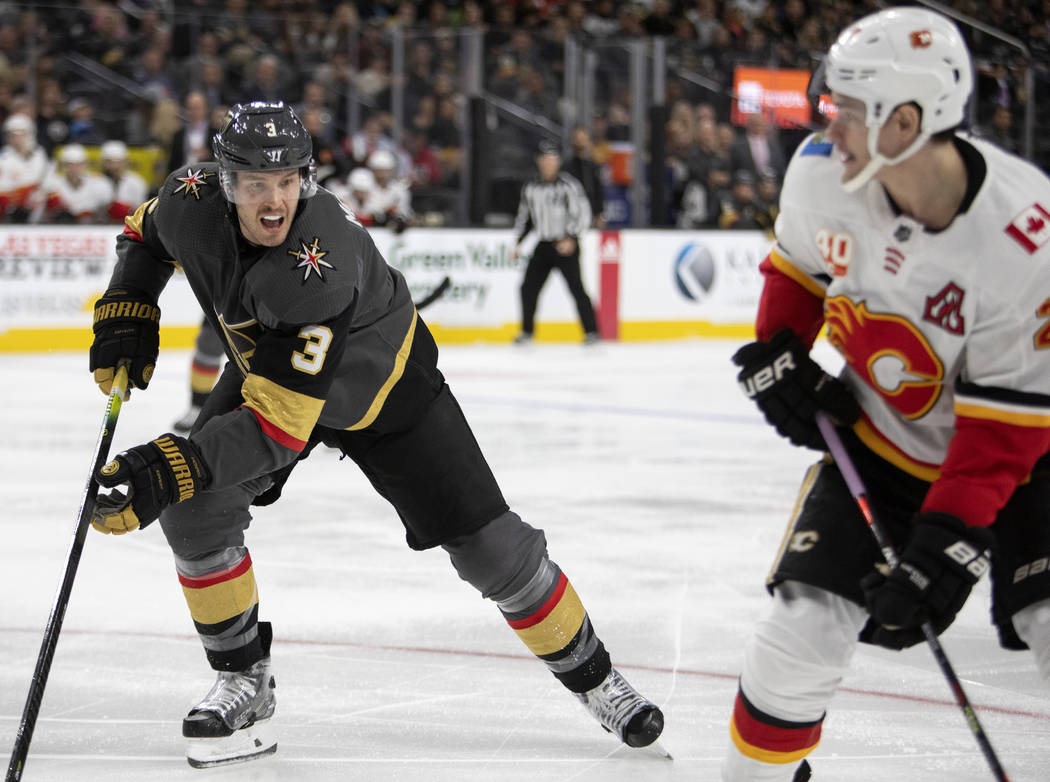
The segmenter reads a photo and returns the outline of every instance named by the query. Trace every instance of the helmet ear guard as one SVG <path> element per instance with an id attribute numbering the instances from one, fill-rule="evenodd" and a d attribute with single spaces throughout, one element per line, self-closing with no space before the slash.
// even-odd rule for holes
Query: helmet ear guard
<path id="1" fill-rule="evenodd" d="M 258 172 L 300 170 L 300 199 L 312 197 L 317 191 L 315 162 L 312 158 L 313 142 L 312 138 L 292 109 L 282 101 L 271 102 L 255 101 L 234 105 L 228 112 L 219 131 L 213 137 L 213 151 L 220 168 L 219 173 L 220 184 L 227 200 L 236 203 L 236 173 L 242 171 Z"/>

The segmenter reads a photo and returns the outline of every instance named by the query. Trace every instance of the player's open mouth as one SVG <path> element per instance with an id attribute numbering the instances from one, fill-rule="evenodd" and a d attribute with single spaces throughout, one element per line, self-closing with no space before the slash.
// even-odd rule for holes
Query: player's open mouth
<path id="1" fill-rule="evenodd" d="M 280 229 L 284 221 L 284 217 L 275 215 L 266 215 L 260 217 L 260 221 L 264 229 L 271 230 L 271 231 Z"/>

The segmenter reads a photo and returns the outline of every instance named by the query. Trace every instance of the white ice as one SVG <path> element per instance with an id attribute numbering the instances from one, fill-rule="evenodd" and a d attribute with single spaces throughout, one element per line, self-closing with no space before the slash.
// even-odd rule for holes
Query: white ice
<path id="1" fill-rule="evenodd" d="M 159 527 L 117 538 L 89 532 L 26 765 L 24 780 L 326 780 L 517 781 L 717 780 L 743 642 L 768 601 L 762 585 L 811 453 L 794 449 L 769 429 L 736 388 L 729 356 L 737 345 L 720 340 L 653 344 L 443 347 L 442 365 L 514 510 L 547 533 L 552 558 L 568 573 L 620 670 L 666 712 L 664 745 L 674 762 L 619 746 L 523 647 L 496 610 L 456 577 L 442 551 L 411 552 L 395 514 L 346 460 L 323 448 L 297 469 L 281 503 L 259 510 L 248 536 L 265 617 L 275 628 L 278 752 L 270 760 L 199 772 L 184 762 L 179 720 L 213 681 L 197 640 Z M 87 355 L 0 355 L 0 542 L 0 752 L 9 755 L 69 546 L 105 401 L 87 374 Z M 825 723 L 823 742 L 811 758 L 819 782 L 894 780 L 969 782 L 993 778 L 932 657 L 924 647 L 895 654 L 862 646 Z M 944 637 L 944 644 L 1011 779 L 1035 782 L 1050 777 L 1050 692 L 1037 677 L 1030 654 L 1001 651 L 989 623 L 985 582 Z M 187 403 L 188 352 L 165 350 L 149 391 L 135 392 L 119 417 L 116 450 L 166 432 Z"/>

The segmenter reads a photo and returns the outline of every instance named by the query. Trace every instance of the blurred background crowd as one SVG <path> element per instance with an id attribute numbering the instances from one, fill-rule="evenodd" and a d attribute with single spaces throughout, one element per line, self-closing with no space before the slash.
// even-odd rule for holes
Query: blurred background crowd
<path id="1" fill-rule="evenodd" d="M 536 141 L 551 137 L 562 144 L 565 169 L 582 181 L 592 204 L 596 224 L 770 229 L 781 179 L 791 152 L 822 117 L 800 101 L 806 79 L 841 28 L 860 15 L 893 4 L 866 0 L 437 0 L 428 1 L 236 0 L 84 0 L 77 2 L 0 2 L 0 116 L 5 144 L 0 152 L 0 221 L 21 222 L 117 222 L 158 187 L 168 172 L 210 159 L 210 137 L 235 101 L 281 99 L 293 105 L 314 138 L 319 178 L 369 224 L 507 226 L 513 218 L 521 183 L 534 174 Z M 1050 117 L 1050 0 L 958 0 L 936 6 L 979 20 L 977 27 L 961 24 L 972 46 L 978 78 L 970 129 L 1046 167 L 1050 143 L 1031 132 Z"/>

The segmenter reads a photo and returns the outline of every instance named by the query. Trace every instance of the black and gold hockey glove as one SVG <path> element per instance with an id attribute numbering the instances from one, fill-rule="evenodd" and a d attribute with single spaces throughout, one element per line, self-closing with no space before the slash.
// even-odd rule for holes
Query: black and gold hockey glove
<path id="1" fill-rule="evenodd" d="M 852 393 L 842 382 L 825 372 L 811 357 L 799 338 L 788 328 L 775 332 L 769 341 L 756 341 L 741 347 L 731 359 L 742 368 L 737 378 L 745 394 L 755 401 L 769 423 L 794 444 L 823 451 L 826 446 L 815 420 L 816 411 L 823 410 L 843 425 L 850 426 L 859 418 L 860 408 Z"/>
<path id="2" fill-rule="evenodd" d="M 130 387 L 145 389 L 151 379 L 159 352 L 159 328 L 160 310 L 156 302 L 144 293 L 131 288 L 115 287 L 110 289 L 95 303 L 93 324 L 94 340 L 89 351 L 89 368 L 103 393 L 109 395 L 118 364 L 124 362 L 128 363 Z"/>
<path id="3" fill-rule="evenodd" d="M 951 513 L 925 512 L 916 516 L 910 539 L 900 556 L 900 563 L 886 575 L 877 571 L 868 575 L 861 582 L 871 619 L 860 635 L 863 641 L 898 650 L 912 646 L 926 639 L 920 625 L 928 621 L 938 635 L 949 627 L 967 599 L 974 585 L 990 567 L 990 550 L 994 541 L 993 533 L 986 528 L 969 526 Z"/>
<path id="4" fill-rule="evenodd" d="M 106 534 L 123 534 L 140 527 L 144 528 L 157 519 L 164 508 L 190 498 L 198 492 L 207 489 L 211 482 L 211 474 L 197 448 L 188 439 L 167 433 L 148 443 L 134 447 L 120 454 L 99 469 L 95 476 L 101 487 L 112 488 L 121 484 L 128 484 L 127 494 L 115 489 L 108 494 L 99 494 L 93 513 L 92 525 L 95 529 Z"/>

